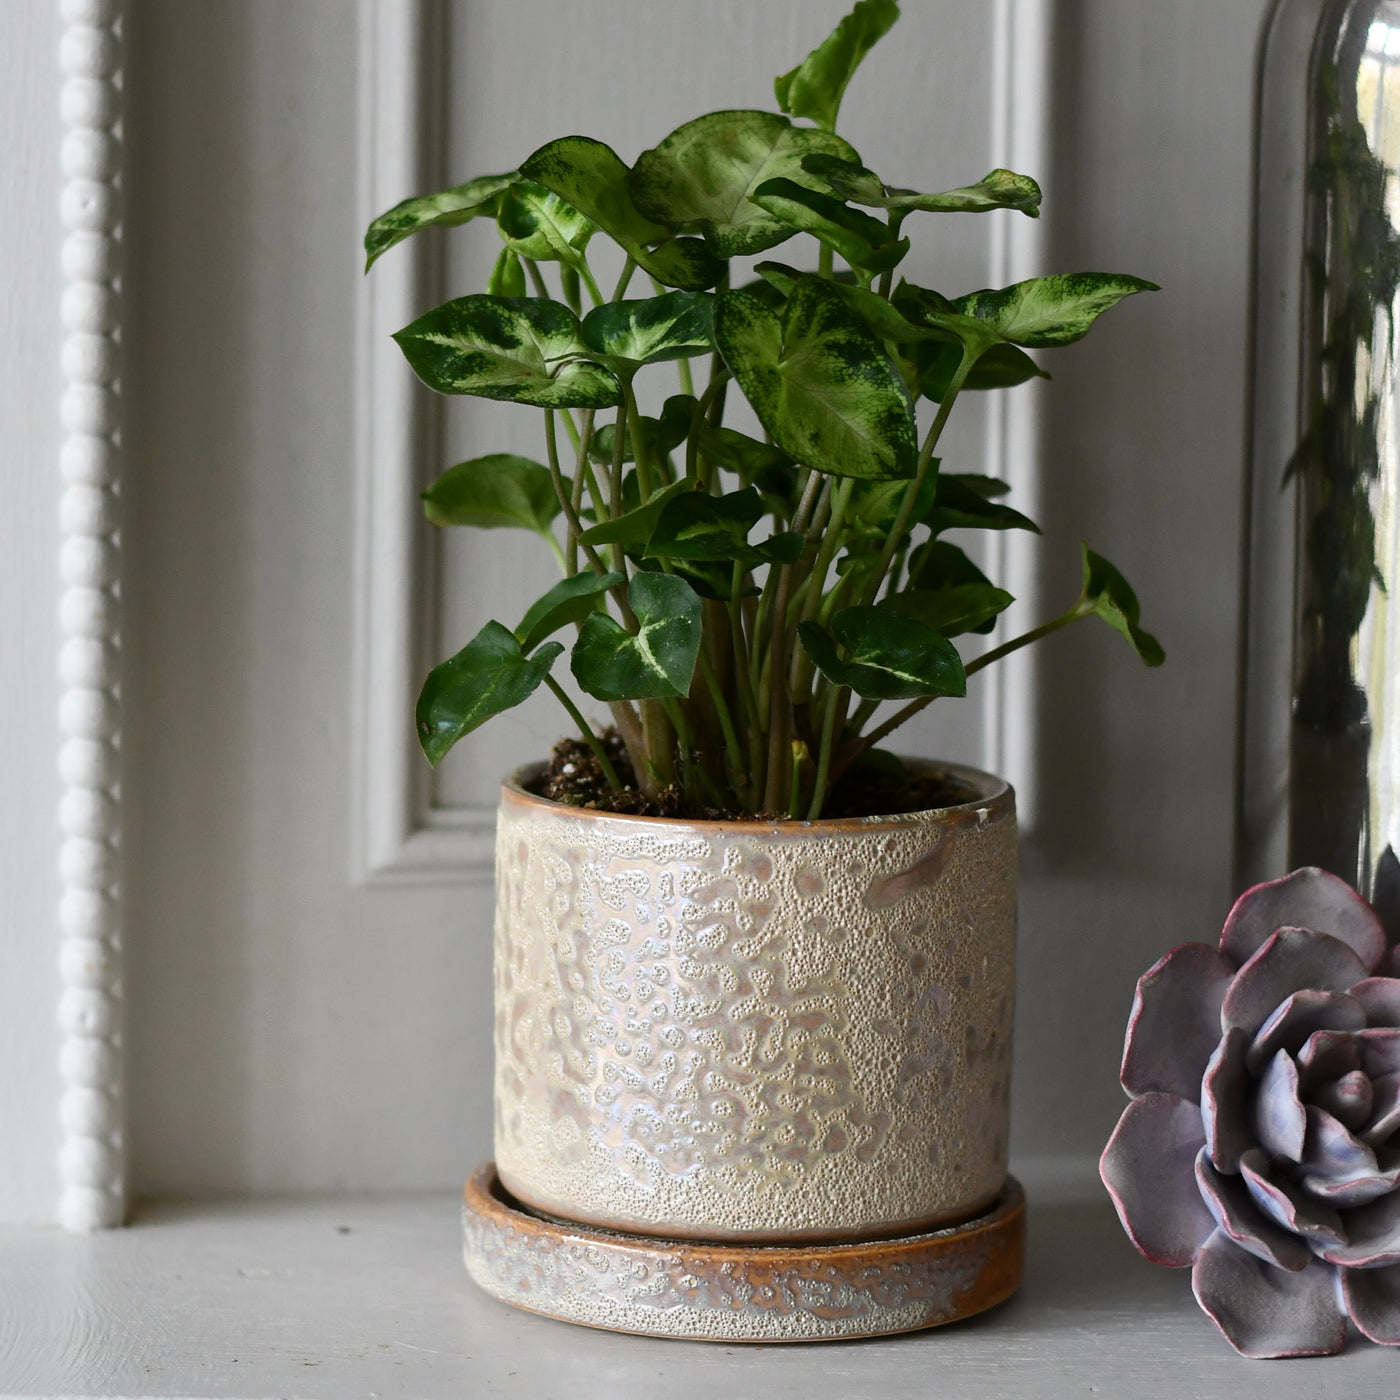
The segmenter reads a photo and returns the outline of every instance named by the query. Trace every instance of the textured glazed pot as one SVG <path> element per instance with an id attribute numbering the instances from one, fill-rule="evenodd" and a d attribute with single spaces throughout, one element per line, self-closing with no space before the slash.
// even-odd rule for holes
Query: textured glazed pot
<path id="1" fill-rule="evenodd" d="M 1006 1177 L 1016 902 L 1014 794 L 1001 780 L 968 768 L 939 766 L 970 798 L 958 806 L 897 817 L 808 823 L 704 822 L 613 816 L 550 803 L 528 791 L 535 770 L 522 770 L 504 785 L 497 829 L 495 1160 L 505 1189 L 537 1212 L 626 1232 L 715 1241 L 833 1241 L 902 1235 L 970 1218 L 998 1197 Z"/>

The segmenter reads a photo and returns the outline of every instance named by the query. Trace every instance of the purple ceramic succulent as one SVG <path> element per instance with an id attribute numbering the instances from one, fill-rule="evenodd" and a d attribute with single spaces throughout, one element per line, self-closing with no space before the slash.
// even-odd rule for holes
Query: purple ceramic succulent
<path id="1" fill-rule="evenodd" d="M 1188 942 L 1167 953 L 1138 983 L 1124 1049 L 1120 1082 L 1132 1098 L 1102 1154 L 1100 1170 L 1129 1238 L 1143 1255 L 1160 1265 L 1191 1267 L 1194 1296 L 1237 1352 L 1254 1358 L 1330 1354 L 1343 1348 L 1349 1320 L 1373 1342 L 1400 1346 L 1400 949 L 1390 949 L 1375 911 L 1340 879 L 1309 867 L 1247 891 L 1233 906 L 1216 947 Z"/>

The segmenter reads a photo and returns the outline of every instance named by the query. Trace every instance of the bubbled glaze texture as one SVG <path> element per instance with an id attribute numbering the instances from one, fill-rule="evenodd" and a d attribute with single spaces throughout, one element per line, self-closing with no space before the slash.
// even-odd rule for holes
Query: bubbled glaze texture
<path id="1" fill-rule="evenodd" d="M 695 823 L 583 813 L 505 786 L 498 827 L 495 971 L 496 1160 L 505 1187 L 536 1210 L 621 1230 L 714 1240 L 869 1238 L 967 1217 L 995 1198 L 1005 1181 L 1014 969 L 1016 851 L 1011 790 L 986 775 L 950 770 L 987 796 L 979 803 L 901 818 L 809 824 Z"/>

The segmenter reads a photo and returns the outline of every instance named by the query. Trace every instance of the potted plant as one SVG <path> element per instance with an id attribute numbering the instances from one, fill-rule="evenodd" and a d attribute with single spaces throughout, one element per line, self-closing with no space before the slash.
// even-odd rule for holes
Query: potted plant
<path id="1" fill-rule="evenodd" d="M 1063 614 L 964 660 L 954 640 L 988 634 L 1014 599 L 986 577 L 947 532 L 1037 528 L 1003 500 L 1003 482 L 941 469 L 937 444 L 962 392 L 1017 385 L 1043 372 L 1027 352 L 1077 341 L 1105 309 L 1151 282 L 1097 272 L 1047 277 L 951 299 L 896 275 L 924 214 L 1008 210 L 1035 218 L 1041 195 L 1033 179 L 1001 169 L 968 186 L 928 195 L 886 184 L 834 129 L 842 95 L 862 56 L 899 16 L 894 0 L 861 0 L 825 42 L 775 84 L 780 111 L 716 111 L 686 123 L 628 165 L 606 144 L 578 135 L 549 142 L 514 169 L 397 205 L 368 229 L 368 263 L 422 228 L 493 218 L 504 242 L 486 290 L 431 309 L 395 337 L 429 388 L 532 406 L 542 420 L 543 462 L 499 453 L 454 465 L 423 494 L 428 518 L 441 525 L 526 527 L 544 537 L 563 575 L 512 627 L 494 620 L 427 677 L 415 714 L 422 750 L 435 765 L 463 735 L 547 686 L 580 736 L 504 783 L 498 836 L 496 956 L 496 1171 L 476 1202 L 526 1206 L 554 1252 L 545 1273 L 518 1220 L 509 1245 L 477 1243 L 473 1273 L 501 1296 L 603 1326 L 741 1336 L 754 1288 L 730 1290 L 724 1327 L 695 1322 L 680 1279 L 703 1275 L 694 1253 L 643 1267 L 645 1298 L 605 1299 L 565 1268 L 554 1221 L 704 1245 L 719 1285 L 751 1251 L 786 1247 L 821 1272 L 836 1246 L 929 1237 L 994 1208 L 1005 1190 L 1015 921 L 1015 818 L 1011 789 L 986 773 L 894 758 L 881 741 L 933 699 L 964 695 L 970 674 L 1083 616 L 1103 617 L 1153 666 L 1163 659 L 1121 574 L 1086 548 L 1081 594 Z M 781 1335 L 843 1335 L 927 1324 L 957 1313 L 905 1299 L 901 1306 L 809 1309 Z M 610 728 L 592 725 L 552 672 L 567 648 L 577 687 L 609 709 Z M 768 251 L 798 238 L 815 242 L 815 270 L 768 259 Z M 612 243 L 622 258 L 611 296 L 598 284 L 596 246 Z M 740 393 L 763 425 L 760 439 L 724 423 Z"/>

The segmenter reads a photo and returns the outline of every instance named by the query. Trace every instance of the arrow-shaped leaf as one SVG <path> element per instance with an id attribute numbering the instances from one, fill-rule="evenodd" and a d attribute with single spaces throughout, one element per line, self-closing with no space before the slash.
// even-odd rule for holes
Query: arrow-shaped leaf
<path id="1" fill-rule="evenodd" d="M 652 298 L 604 303 L 591 310 L 582 320 L 581 339 L 586 349 L 630 367 L 705 354 L 713 349 L 712 315 L 714 298 L 710 293 L 678 291 Z"/>
<path id="2" fill-rule="evenodd" d="M 1094 611 L 1128 642 L 1148 667 L 1160 666 L 1165 661 L 1165 652 L 1155 637 L 1139 626 L 1140 606 L 1134 591 L 1120 572 L 1105 558 L 1082 546 L 1083 560 L 1083 599 L 1093 604 Z"/>
<path id="3" fill-rule="evenodd" d="M 977 486 L 986 478 L 966 478 L 953 474 L 939 475 L 932 509 L 924 518 L 934 536 L 953 528 L 995 529 L 1022 529 L 1039 534 L 1039 528 L 1028 517 L 1008 506 L 987 498 Z"/>
<path id="4" fill-rule="evenodd" d="M 983 583 L 968 583 L 938 590 L 908 589 L 882 599 L 876 607 L 903 617 L 912 618 L 934 631 L 948 637 L 981 630 L 990 630 L 987 626 L 1015 600 L 1010 593 Z"/>
<path id="5" fill-rule="evenodd" d="M 532 657 L 526 659 L 516 636 L 499 623 L 490 620 L 466 647 L 431 671 L 424 684 L 416 708 L 416 731 L 422 750 L 435 767 L 457 741 L 492 717 L 523 702 L 539 686 L 564 648 L 561 643 L 548 643 Z"/>
<path id="6" fill-rule="evenodd" d="M 463 462 L 448 469 L 422 495 L 426 518 L 439 526 L 474 526 L 480 528 L 519 527 L 545 534 L 561 508 L 549 471 L 543 466 L 516 454 L 497 453 Z"/>
<path id="7" fill-rule="evenodd" d="M 746 292 L 721 292 L 716 301 L 715 332 L 717 346 L 761 421 L 782 451 L 816 469 L 838 475 L 878 479 L 912 477 L 917 466 L 917 445 L 912 403 L 897 369 L 859 317 L 824 280 L 814 277 L 802 280 L 779 316 Z"/>
<path id="8" fill-rule="evenodd" d="M 487 293 L 493 296 L 506 297 L 524 297 L 527 292 L 524 269 L 516 252 L 508 246 L 502 248 L 487 283 Z"/>
<path id="9" fill-rule="evenodd" d="M 549 407 L 605 408 L 619 402 L 620 389 L 609 371 L 587 361 L 558 362 L 578 350 L 579 323 L 566 306 L 550 300 L 473 295 L 450 301 L 419 318 L 394 336 L 415 372 L 430 387 L 445 394 L 464 394 Z"/>
<path id="10" fill-rule="evenodd" d="M 685 440 L 692 424 L 697 400 L 691 395 L 677 394 L 666 400 L 659 418 L 643 415 L 640 419 L 641 431 L 650 461 L 658 461 Z M 614 424 L 608 423 L 595 431 L 589 446 L 589 459 L 597 464 L 608 465 L 614 460 Z M 624 431 L 624 462 L 634 461 L 630 423 Z"/>
<path id="11" fill-rule="evenodd" d="M 521 179 L 503 194 L 498 217 L 498 227 L 509 248 L 519 256 L 536 261 L 559 261 L 577 267 L 582 251 L 597 228 L 593 221 L 555 193 L 532 181 Z"/>
<path id="12" fill-rule="evenodd" d="M 746 561 L 762 557 L 747 545 L 747 535 L 765 512 L 758 491 L 751 488 L 717 497 L 694 491 L 676 496 L 666 504 L 645 547 L 646 556 L 710 561 L 739 559 Z"/>
<path id="13" fill-rule="evenodd" d="M 684 579 L 663 573 L 642 572 L 634 576 L 627 593 L 640 628 L 633 636 L 607 613 L 593 613 L 586 619 L 572 651 L 571 668 L 582 689 L 601 701 L 678 697 L 688 695 L 702 637 L 703 606 L 699 597 Z"/>
<path id="14" fill-rule="evenodd" d="M 991 346 L 976 360 L 961 386 L 966 390 L 984 390 L 1015 387 L 1034 377 L 1051 378 L 1049 374 L 1035 363 L 1027 353 L 1016 345 L 1002 343 Z M 906 350 L 914 365 L 920 394 L 934 402 L 941 403 L 961 359 L 961 347 L 942 340 L 926 340 Z"/>
<path id="15" fill-rule="evenodd" d="M 923 696 L 960 696 L 966 694 L 966 680 L 959 654 L 948 639 L 916 620 L 871 607 L 856 607 L 839 611 L 831 621 L 834 634 L 849 656 L 842 660 L 830 635 L 817 623 L 808 621 L 798 624 L 799 639 L 821 672 L 835 684 L 847 686 L 864 698 L 881 700 L 913 698 Z"/>
<path id="16" fill-rule="evenodd" d="M 1085 336 L 1099 315 L 1126 297 L 1142 291 L 1159 290 L 1158 284 L 1130 275 L 1085 272 L 1030 279 L 1000 290 L 982 290 L 957 299 L 954 304 L 959 312 L 988 324 L 1004 339 L 1030 348 L 1064 346 Z"/>
<path id="17" fill-rule="evenodd" d="M 894 237 L 887 224 L 829 195 L 807 188 L 787 178 L 765 180 L 753 193 L 751 200 L 779 220 L 812 235 L 838 253 L 850 263 L 870 273 L 892 269 L 909 250 L 909 239 Z"/>
<path id="18" fill-rule="evenodd" d="M 522 164 L 520 173 L 551 190 L 587 216 L 625 249 L 643 270 L 667 285 L 697 292 L 714 285 L 724 271 L 724 266 L 699 239 L 672 237 L 672 229 L 645 217 L 635 206 L 628 187 L 628 168 L 611 148 L 601 142 L 583 136 L 567 136 L 542 146 Z"/>
<path id="19" fill-rule="evenodd" d="M 364 241 L 367 271 L 384 252 L 425 227 L 459 225 L 479 216 L 497 214 L 502 193 L 519 177 L 514 172 L 478 177 L 439 193 L 406 199 L 375 219 L 369 226 Z"/>
<path id="20" fill-rule="evenodd" d="M 899 18 L 900 10 L 895 0 L 859 0 L 852 11 L 839 23 L 835 30 L 794 69 L 775 79 L 775 93 L 780 108 L 790 115 L 810 118 L 828 131 L 833 129 L 845 89 L 865 55 Z"/>
<path id="21" fill-rule="evenodd" d="M 794 228 L 751 202 L 749 197 L 765 180 L 785 176 L 807 186 L 816 182 L 803 177 L 802 157 L 820 153 L 832 158 L 854 158 L 855 152 L 845 141 L 826 131 L 794 127 L 786 117 L 762 111 L 733 110 L 709 113 L 683 125 L 639 157 L 628 180 L 637 208 L 645 215 L 667 225 L 701 233 L 717 255 L 726 258 L 756 253 L 792 237 Z"/>
<path id="22" fill-rule="evenodd" d="M 581 534 L 582 541 L 590 545 L 619 544 L 626 552 L 641 554 L 667 504 L 678 497 L 694 491 L 696 484 L 693 480 L 683 478 L 658 491 L 644 504 L 611 519 L 592 526 Z"/>
<path id="23" fill-rule="evenodd" d="M 613 588 L 627 583 L 625 576 L 618 573 L 598 574 L 590 571 L 562 579 L 531 606 L 515 630 L 522 652 L 529 654 L 547 637 L 568 624 L 581 621 L 599 609 L 607 592 Z"/>
<path id="24" fill-rule="evenodd" d="M 1036 180 L 1002 168 L 995 169 L 974 185 L 930 194 L 885 185 L 874 173 L 860 164 L 822 153 L 803 157 L 803 170 L 819 177 L 840 197 L 868 206 L 904 211 L 959 212 L 982 212 L 1008 207 L 1038 218 L 1042 194 Z"/>

